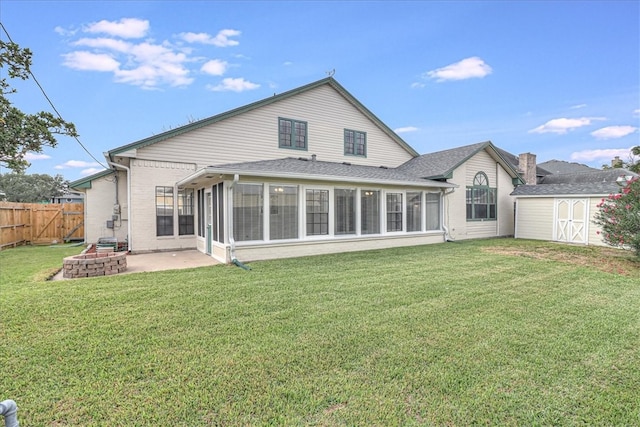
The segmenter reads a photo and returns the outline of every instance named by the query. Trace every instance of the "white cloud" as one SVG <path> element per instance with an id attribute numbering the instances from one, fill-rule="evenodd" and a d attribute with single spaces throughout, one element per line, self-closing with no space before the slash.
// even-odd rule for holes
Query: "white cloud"
<path id="1" fill-rule="evenodd" d="M 126 53 L 130 51 L 132 47 L 131 43 L 111 38 L 83 38 L 75 42 L 71 45 L 93 47 L 91 48 L 101 49 L 114 50 L 113 51 Z"/>
<path id="2" fill-rule="evenodd" d="M 207 85 L 207 89 L 214 91 L 227 91 L 242 92 L 248 90 L 257 89 L 261 85 L 244 80 L 244 78 L 224 78 L 221 84 L 215 86 L 211 85 Z"/>
<path id="3" fill-rule="evenodd" d="M 609 161 L 616 157 L 616 156 L 622 159 L 629 158 L 631 155 L 631 148 L 626 149 L 604 149 L 584 150 L 577 152 L 572 153 L 570 156 L 571 160 L 579 161 L 592 162 L 597 160 L 604 161 Z"/>
<path id="4" fill-rule="evenodd" d="M 50 159 L 52 157 L 46 154 L 28 152 L 24 157 L 25 160 L 29 161 Z"/>
<path id="5" fill-rule="evenodd" d="M 103 168 L 86 168 L 88 169 L 84 169 L 80 172 L 81 176 L 88 176 L 102 171 L 106 169 Z"/>
<path id="6" fill-rule="evenodd" d="M 573 130 L 577 128 L 590 125 L 593 121 L 600 120 L 605 120 L 605 118 L 593 117 L 583 117 L 581 118 L 563 118 L 553 119 L 538 127 L 529 131 L 529 133 L 548 133 L 565 134 L 569 131 Z"/>
<path id="7" fill-rule="evenodd" d="M 110 21 L 104 20 L 90 24 L 84 28 L 84 32 L 95 33 L 101 33 L 124 38 L 140 38 L 146 35 L 150 28 L 149 21 L 132 18 L 123 18 L 118 21 Z"/>
<path id="8" fill-rule="evenodd" d="M 633 115 L 636 116 L 640 116 L 640 109 L 637 109 L 633 111 Z"/>
<path id="9" fill-rule="evenodd" d="M 395 133 L 401 133 L 414 132 L 419 130 L 417 127 L 409 126 L 405 127 L 401 127 L 394 130 Z"/>
<path id="10" fill-rule="evenodd" d="M 188 32 L 179 34 L 180 38 L 190 43 L 198 43 L 214 45 L 218 47 L 226 47 L 239 45 L 239 41 L 230 39 L 230 37 L 240 36 L 241 32 L 237 30 L 229 29 L 224 29 L 219 31 L 215 37 L 207 33 L 198 33 Z"/>
<path id="11" fill-rule="evenodd" d="M 636 132 L 638 128 L 631 126 L 608 126 L 591 132 L 591 135 L 599 139 L 611 139 L 620 138 Z"/>
<path id="12" fill-rule="evenodd" d="M 492 73 L 492 68 L 479 57 L 470 57 L 453 64 L 427 72 L 422 76 L 424 77 L 434 79 L 438 82 L 442 82 L 452 80 L 462 80 L 472 78 L 482 78 Z"/>
<path id="13" fill-rule="evenodd" d="M 420 89 L 425 87 L 426 85 L 423 83 L 419 82 L 415 82 L 411 84 L 411 88 L 414 89 Z"/>
<path id="14" fill-rule="evenodd" d="M 77 51 L 62 55 L 64 59 L 63 65 L 76 70 L 93 71 L 99 71 L 104 72 L 115 71 L 119 69 L 120 63 L 108 54 L 101 54 L 84 51 Z"/>
<path id="15" fill-rule="evenodd" d="M 218 76 L 222 76 L 226 71 L 228 67 L 228 63 L 225 61 L 215 59 L 206 62 L 201 68 L 201 71 L 211 75 Z"/>
<path id="16" fill-rule="evenodd" d="M 293 65 L 293 62 L 289 61 L 285 61 L 283 64 L 283 66 L 289 66 Z"/>
<path id="17" fill-rule="evenodd" d="M 581 109 L 587 107 L 587 104 L 580 104 L 572 106 L 571 105 L 570 109 Z"/>
<path id="18" fill-rule="evenodd" d="M 58 165 L 57 164 L 54 168 L 59 170 L 63 169 L 74 168 L 85 168 L 90 167 L 99 166 L 99 163 L 95 162 L 90 162 L 74 160 L 70 160 L 62 164 Z"/>

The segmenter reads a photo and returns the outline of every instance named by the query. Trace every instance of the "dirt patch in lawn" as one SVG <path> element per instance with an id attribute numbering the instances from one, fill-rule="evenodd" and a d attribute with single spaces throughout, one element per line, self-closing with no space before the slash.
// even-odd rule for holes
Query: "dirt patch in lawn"
<path id="1" fill-rule="evenodd" d="M 577 265 L 594 268 L 604 272 L 634 277 L 640 277 L 640 261 L 629 252 L 616 249 L 600 247 L 580 247 L 559 244 L 555 246 L 498 246 L 484 247 L 483 250 L 487 252 L 505 255 L 528 257 L 529 258 L 550 260 Z"/>

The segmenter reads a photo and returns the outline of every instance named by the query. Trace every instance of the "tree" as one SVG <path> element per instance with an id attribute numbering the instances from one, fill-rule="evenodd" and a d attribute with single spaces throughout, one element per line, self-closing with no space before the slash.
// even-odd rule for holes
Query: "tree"
<path id="1" fill-rule="evenodd" d="M 0 192 L 4 192 L 6 196 L 6 201 L 11 202 L 32 203 L 49 202 L 52 198 L 61 196 L 67 191 L 69 182 L 64 179 L 62 175 L 51 176 L 46 174 L 33 174 L 29 175 L 18 173 L 12 173 L 8 174 L 0 174 Z"/>
<path id="2" fill-rule="evenodd" d="M 26 114 L 12 104 L 7 97 L 17 91 L 11 87 L 7 79 L 3 77 L 0 81 L 0 163 L 17 172 L 23 172 L 29 165 L 25 157 L 28 152 L 41 153 L 44 147 L 53 147 L 57 146 L 56 135 L 78 136 L 74 124 L 55 116 L 51 113 L 43 111 L 35 114 Z M 9 78 L 29 79 L 32 53 L 29 49 L 22 49 L 15 43 L 0 40 L 0 69 L 7 67 Z"/>
<path id="3" fill-rule="evenodd" d="M 603 228 L 598 233 L 602 235 L 604 241 L 613 246 L 628 249 L 635 251 L 636 256 L 640 258 L 640 179 L 636 177 L 628 181 L 619 193 L 610 195 L 598 204 L 599 211 L 596 212 L 594 222 Z"/>

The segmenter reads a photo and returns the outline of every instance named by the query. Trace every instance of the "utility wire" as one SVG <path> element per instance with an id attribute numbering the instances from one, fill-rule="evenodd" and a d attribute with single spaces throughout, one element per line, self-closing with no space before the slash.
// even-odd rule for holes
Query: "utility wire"
<path id="1" fill-rule="evenodd" d="M 26 69 L 33 80 L 37 85 L 45 98 L 48 102 L 51 107 L 55 112 L 60 120 L 64 120 L 59 112 L 56 108 L 51 100 L 29 67 Z M 109 168 L 106 166 L 89 152 L 89 151 L 77 136 L 72 136 L 76 141 L 91 158 L 104 168 L 107 169 Z M 11 43 L 14 43 L 11 37 L 2 22 L 0 22 L 2 29 Z"/>

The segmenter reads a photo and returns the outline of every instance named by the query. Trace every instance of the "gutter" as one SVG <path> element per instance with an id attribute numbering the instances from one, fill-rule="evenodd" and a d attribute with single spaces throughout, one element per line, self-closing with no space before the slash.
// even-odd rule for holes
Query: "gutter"
<path id="1" fill-rule="evenodd" d="M 449 205 L 446 196 L 453 193 L 455 190 L 455 188 L 451 188 L 448 190 L 443 190 L 443 199 L 446 204 L 446 210 L 447 214 L 446 216 L 448 220 Z M 443 228 L 445 232 L 445 241 L 448 242 L 455 242 L 455 239 L 451 236 L 448 228 L 445 223 L 445 221 L 443 221 Z"/>
<path id="2" fill-rule="evenodd" d="M 14 400 L 5 400 L 0 403 L 0 415 L 3 415 L 4 419 L 4 423 L 5 427 L 19 427 L 19 423 L 17 417 L 17 406 Z"/>
<path id="3" fill-rule="evenodd" d="M 121 168 L 125 170 L 127 174 L 127 245 L 128 245 L 127 249 L 130 254 L 132 249 L 131 220 L 131 175 L 130 168 L 126 166 L 112 162 L 113 161 L 108 161 L 108 164 L 115 168 Z M 116 177 L 116 194 L 118 194 L 118 181 Z"/>

